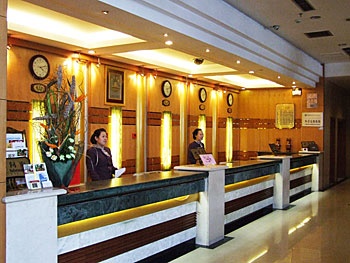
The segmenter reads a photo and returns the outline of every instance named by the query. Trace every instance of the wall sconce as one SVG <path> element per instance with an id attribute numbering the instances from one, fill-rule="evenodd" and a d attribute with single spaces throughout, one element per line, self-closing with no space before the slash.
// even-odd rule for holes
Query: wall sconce
<path id="1" fill-rule="evenodd" d="M 300 88 L 293 88 L 292 91 L 292 96 L 301 96 L 302 94 L 302 89 Z"/>
<path id="2" fill-rule="evenodd" d="M 153 74 L 153 78 L 156 79 L 157 77 L 157 69 L 155 69 Z"/>
<path id="3" fill-rule="evenodd" d="M 98 56 L 97 61 L 96 67 L 99 68 L 101 64 L 100 59 Z"/>

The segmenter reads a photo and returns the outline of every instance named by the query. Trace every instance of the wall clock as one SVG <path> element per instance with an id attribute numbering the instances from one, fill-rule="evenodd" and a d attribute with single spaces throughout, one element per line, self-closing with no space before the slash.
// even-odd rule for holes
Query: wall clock
<path id="1" fill-rule="evenodd" d="M 207 93 L 205 88 L 200 88 L 199 91 L 199 99 L 201 103 L 202 101 L 202 103 L 206 101 L 207 97 Z"/>
<path id="2" fill-rule="evenodd" d="M 233 94 L 232 93 L 228 93 L 227 98 L 227 102 L 228 106 L 232 106 L 233 105 L 234 97 L 233 99 Z"/>
<path id="3" fill-rule="evenodd" d="M 35 79 L 42 80 L 49 76 L 50 69 L 50 65 L 47 58 L 45 56 L 41 55 L 36 55 L 32 57 L 29 62 L 29 69 L 31 73 Z"/>
<path id="4" fill-rule="evenodd" d="M 168 97 L 171 95 L 172 91 L 172 86 L 170 82 L 171 81 L 166 80 L 162 82 L 162 92 L 163 96 L 167 98 Z"/>

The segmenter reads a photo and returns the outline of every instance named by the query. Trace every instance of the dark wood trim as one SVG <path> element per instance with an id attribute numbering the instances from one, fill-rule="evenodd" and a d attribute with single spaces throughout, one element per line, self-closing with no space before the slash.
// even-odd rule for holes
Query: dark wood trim
<path id="1" fill-rule="evenodd" d="M 273 187 L 272 187 L 244 196 L 225 203 L 225 215 L 226 215 L 233 212 L 258 202 L 266 199 L 273 196 Z"/>
<path id="2" fill-rule="evenodd" d="M 108 240 L 57 256 L 58 258 L 58 262 L 62 263 L 69 262 L 90 262 L 90 263 L 103 261 L 116 256 L 164 238 L 186 230 L 196 226 L 196 213 L 192 213 L 187 215 L 143 229 Z"/>

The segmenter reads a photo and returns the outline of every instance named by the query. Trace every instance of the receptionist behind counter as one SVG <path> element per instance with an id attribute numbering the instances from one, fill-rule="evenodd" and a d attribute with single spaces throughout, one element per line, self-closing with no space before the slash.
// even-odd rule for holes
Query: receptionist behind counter
<path id="1" fill-rule="evenodd" d="M 193 149 L 202 148 L 204 149 L 204 144 L 201 142 L 204 136 L 203 132 L 200 128 L 196 128 L 192 133 L 194 141 L 188 145 L 188 152 L 187 154 L 188 158 L 187 163 L 190 164 L 194 164 L 196 163 L 196 159 L 193 154 L 191 150 Z"/>
<path id="2" fill-rule="evenodd" d="M 106 130 L 102 128 L 95 130 L 90 139 L 90 142 L 94 145 L 87 150 L 86 155 L 86 164 L 88 172 L 88 177 L 93 181 L 101 180 L 112 179 L 114 173 L 117 168 L 113 166 L 111 151 L 108 147 L 105 146 L 107 142 L 108 138 Z"/>

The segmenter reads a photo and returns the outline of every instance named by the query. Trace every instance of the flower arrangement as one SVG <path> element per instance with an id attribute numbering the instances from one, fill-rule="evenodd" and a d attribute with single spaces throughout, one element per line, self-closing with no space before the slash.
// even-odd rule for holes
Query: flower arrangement
<path id="1" fill-rule="evenodd" d="M 83 139 L 76 141 L 76 136 L 80 134 L 80 129 L 79 131 L 81 113 L 86 95 L 84 94 L 77 96 L 75 75 L 71 79 L 63 77 L 62 67 L 58 66 L 57 76 L 48 83 L 44 98 L 41 102 L 41 116 L 32 119 L 38 121 L 40 125 L 41 140 L 39 144 L 41 156 L 47 167 L 49 177 L 55 187 L 68 187 L 74 173 L 76 167 L 83 153 L 84 147 Z"/>
<path id="2" fill-rule="evenodd" d="M 42 102 L 42 112 L 40 117 L 34 118 L 34 120 L 40 120 L 41 131 L 42 139 L 41 146 L 45 153 L 46 157 L 50 158 L 54 162 L 64 162 L 76 159 L 77 150 L 75 138 L 79 133 L 79 123 L 83 102 L 86 96 L 84 94 L 77 97 L 76 94 L 76 83 L 75 76 L 72 76 L 71 80 L 63 78 L 62 66 L 59 66 L 57 72 L 57 77 L 48 83 L 44 99 Z"/>

